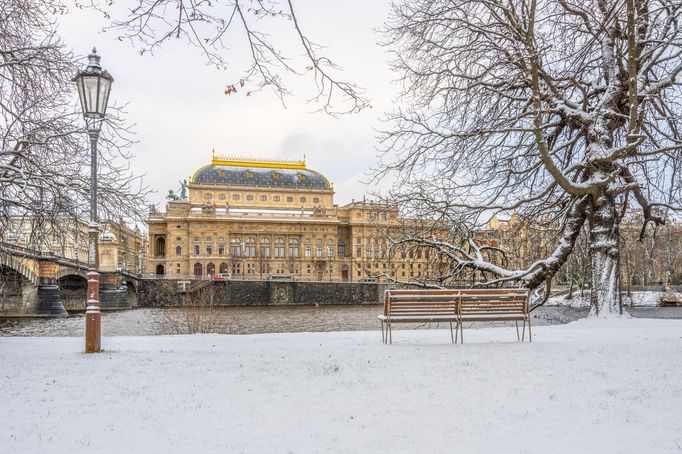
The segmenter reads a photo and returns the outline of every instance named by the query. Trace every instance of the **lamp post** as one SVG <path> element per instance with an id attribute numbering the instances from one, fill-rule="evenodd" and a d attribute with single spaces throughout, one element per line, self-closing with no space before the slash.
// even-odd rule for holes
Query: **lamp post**
<path id="1" fill-rule="evenodd" d="M 73 79 L 77 86 L 82 110 L 86 125 L 91 147 L 90 216 L 88 228 L 88 272 L 87 303 L 85 319 L 85 353 L 91 353 L 101 352 L 101 316 L 99 302 L 98 244 L 97 189 L 97 145 L 102 123 L 104 119 L 113 78 L 107 71 L 102 69 L 100 65 L 100 58 L 94 47 L 92 52 L 88 57 L 88 65 L 84 70 L 80 70 Z"/>

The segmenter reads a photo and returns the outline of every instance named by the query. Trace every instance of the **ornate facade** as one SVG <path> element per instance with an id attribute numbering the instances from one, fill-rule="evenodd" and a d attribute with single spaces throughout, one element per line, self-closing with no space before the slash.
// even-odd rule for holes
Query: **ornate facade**
<path id="1" fill-rule="evenodd" d="M 84 262 L 87 260 L 88 241 L 88 222 L 80 218 L 74 217 L 58 217 L 50 220 L 38 219 L 28 216 L 16 216 L 9 219 L 9 228 L 1 236 L 2 241 L 19 246 L 51 253 L 57 256 Z M 115 244 L 114 255 L 104 261 L 111 264 L 113 268 L 140 274 L 145 273 L 144 266 L 147 247 L 146 238 L 137 227 L 131 229 L 121 220 L 117 222 L 108 220 L 101 220 L 100 245 L 104 238 L 107 245 Z M 100 262 L 102 262 L 104 252 L 100 248 Z"/>
<path id="2" fill-rule="evenodd" d="M 232 278 L 261 279 L 273 276 L 289 276 L 301 280 L 358 280 L 382 276 L 415 277 L 422 269 L 414 258 L 403 257 L 396 260 L 386 260 L 388 247 L 386 232 L 400 227 L 397 207 L 356 201 L 340 207 L 334 203 L 334 190 L 330 181 L 322 174 L 306 167 L 305 161 L 262 160 L 219 157 L 214 155 L 211 163 L 197 170 L 189 181 L 187 198 L 180 200 L 173 192 L 169 197 L 165 212 L 151 211 L 148 219 L 150 248 L 147 270 L 170 277 L 203 277 L 229 274 Z"/>

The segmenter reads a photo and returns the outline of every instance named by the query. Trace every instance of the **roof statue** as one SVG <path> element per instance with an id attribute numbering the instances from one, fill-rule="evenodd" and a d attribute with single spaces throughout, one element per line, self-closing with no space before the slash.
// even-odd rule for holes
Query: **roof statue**
<path id="1" fill-rule="evenodd" d="M 179 181 L 180 187 L 177 192 L 171 189 L 166 197 L 168 201 L 174 201 L 187 200 L 188 196 L 187 192 L 188 184 L 186 179 L 182 181 Z"/>
<path id="2" fill-rule="evenodd" d="M 187 192 L 188 184 L 186 179 L 183 180 L 179 182 L 180 184 L 179 197 L 181 200 L 185 200 L 189 197 L 188 196 Z"/>

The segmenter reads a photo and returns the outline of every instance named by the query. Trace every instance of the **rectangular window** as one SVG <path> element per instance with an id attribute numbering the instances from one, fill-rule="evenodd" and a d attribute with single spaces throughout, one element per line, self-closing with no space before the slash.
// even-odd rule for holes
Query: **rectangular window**
<path id="1" fill-rule="evenodd" d="M 316 249 L 317 255 L 317 257 L 322 257 L 322 255 L 323 249 L 321 245 L 317 246 L 317 251 Z"/>
<path id="2" fill-rule="evenodd" d="M 300 197 L 300 201 L 301 203 L 305 203 L 307 202 L 307 198 L 305 197 Z"/>
<path id="3" fill-rule="evenodd" d="M 313 203 L 319 203 L 320 201 L 319 197 L 313 197 Z"/>
<path id="4" fill-rule="evenodd" d="M 239 201 L 240 199 L 240 195 L 238 194 L 234 194 L 233 193 L 232 198 L 235 201 Z"/>
<path id="5" fill-rule="evenodd" d="M 305 255 L 306 257 L 310 257 L 312 253 L 312 249 L 310 244 L 306 244 L 305 247 Z"/>
<path id="6" fill-rule="evenodd" d="M 246 196 L 246 201 L 252 201 L 254 200 L 254 196 L 249 194 L 249 195 Z"/>
<path id="7" fill-rule="evenodd" d="M 356 252 L 356 257 L 361 257 L 362 255 L 362 251 L 361 247 L 357 247 Z"/>
<path id="8" fill-rule="evenodd" d="M 267 201 L 267 196 L 265 195 L 261 195 L 260 197 L 260 201 L 264 202 Z"/>
<path id="9" fill-rule="evenodd" d="M 218 254 L 220 255 L 224 255 L 225 253 L 225 246 L 224 244 L 220 244 L 218 247 Z"/>
<path id="10" fill-rule="evenodd" d="M 287 197 L 286 201 L 290 203 L 294 201 L 294 198 L 292 196 L 288 196 L 290 197 Z"/>
<path id="11" fill-rule="evenodd" d="M 277 196 L 273 196 L 273 202 L 280 202 L 280 196 L 276 195 Z"/>
<path id="12" fill-rule="evenodd" d="M 194 253 L 195 255 L 199 255 L 200 253 L 200 246 L 198 245 L 194 245 L 193 247 Z"/>
<path id="13" fill-rule="evenodd" d="M 220 201 L 221 200 L 225 200 L 226 199 L 226 195 L 224 193 L 220 193 L 218 197 Z"/>
<path id="14" fill-rule="evenodd" d="M 207 245 L 206 248 L 206 255 L 210 256 L 211 254 L 212 256 L 212 245 Z"/>

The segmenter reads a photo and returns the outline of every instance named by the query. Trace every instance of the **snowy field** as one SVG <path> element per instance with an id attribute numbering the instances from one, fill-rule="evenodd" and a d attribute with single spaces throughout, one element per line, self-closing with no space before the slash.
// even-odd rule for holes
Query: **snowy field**
<path id="1" fill-rule="evenodd" d="M 133 337 L 104 338 L 104 354 L 83 355 L 81 338 L 0 338 L 0 416 L 0 453 L 454 453 L 679 453 L 682 449 L 682 320 L 617 319 L 606 321 L 583 320 L 566 325 L 536 327 L 533 344 L 516 342 L 514 328 L 488 328 L 465 331 L 465 345 L 450 345 L 448 330 L 394 331 L 394 345 L 382 345 L 379 332 Z"/>

